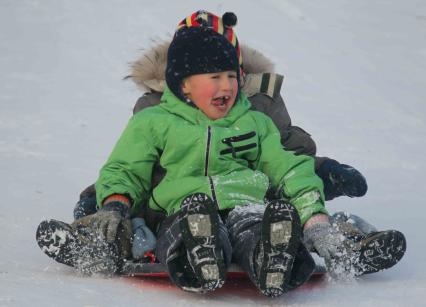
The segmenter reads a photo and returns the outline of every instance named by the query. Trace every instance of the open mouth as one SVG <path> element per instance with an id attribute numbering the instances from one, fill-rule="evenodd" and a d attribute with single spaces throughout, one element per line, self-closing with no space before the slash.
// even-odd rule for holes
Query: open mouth
<path id="1" fill-rule="evenodd" d="M 224 107 L 227 103 L 231 97 L 226 95 L 224 96 L 220 96 L 213 99 L 212 102 L 213 105 L 219 107 Z"/>

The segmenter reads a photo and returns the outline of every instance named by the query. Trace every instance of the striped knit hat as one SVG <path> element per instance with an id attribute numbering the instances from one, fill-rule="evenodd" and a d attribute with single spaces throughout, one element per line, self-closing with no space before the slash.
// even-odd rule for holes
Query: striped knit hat
<path id="1" fill-rule="evenodd" d="M 199 10 L 184 19 L 178 24 L 177 31 L 185 27 L 207 27 L 212 29 L 216 32 L 224 36 L 236 49 L 240 67 L 243 69 L 243 61 L 240 48 L 237 37 L 232 27 L 237 24 L 237 17 L 234 13 L 230 12 L 226 12 L 221 18 L 209 12 L 203 10 Z"/>

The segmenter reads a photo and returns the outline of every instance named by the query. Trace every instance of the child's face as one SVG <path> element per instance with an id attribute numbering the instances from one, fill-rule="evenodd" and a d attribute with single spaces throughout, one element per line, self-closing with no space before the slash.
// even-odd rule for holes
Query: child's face
<path id="1" fill-rule="evenodd" d="M 200 74 L 190 76 L 183 81 L 182 88 L 184 94 L 209 118 L 213 120 L 225 117 L 234 104 L 238 91 L 237 73 L 234 71 L 224 71 L 224 72 Z"/>

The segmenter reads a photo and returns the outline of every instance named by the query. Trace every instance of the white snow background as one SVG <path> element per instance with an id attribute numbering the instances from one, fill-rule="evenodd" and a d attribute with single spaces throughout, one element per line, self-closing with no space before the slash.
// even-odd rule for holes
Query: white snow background
<path id="1" fill-rule="evenodd" d="M 421 0 L 394 1 L 308 0 L 221 1 L 61 0 L 0 0 L 0 306 L 181 306 L 196 305 L 211 306 L 234 305 L 337 306 L 424 306 L 426 298 L 425 245 L 425 226 L 426 123 L 426 2 Z M 327 204 L 330 211 L 347 210 L 370 220 L 380 229 L 398 229 L 407 236 L 408 250 L 402 261 L 393 269 L 344 284 L 329 283 L 324 287 L 306 291 L 296 291 L 277 299 L 226 292 L 204 296 L 185 293 L 171 286 L 163 288 L 135 286 L 121 278 L 90 278 L 79 276 L 71 269 L 56 263 L 41 252 L 35 241 L 35 230 L 41 220 L 49 217 L 71 222 L 73 207 L 81 190 L 96 180 L 98 172 L 125 126 L 137 99 L 142 93 L 132 82 L 121 79 L 129 73 L 129 63 L 142 54 L 141 48 L 152 46 L 151 38 L 168 38 L 182 18 L 201 8 L 220 14 L 233 10 L 240 18 L 236 30 L 240 41 L 259 49 L 276 63 L 276 71 L 286 76 L 282 92 L 294 124 L 310 132 L 317 143 L 319 153 L 355 166 L 368 178 L 369 193 L 361 199 L 340 198 Z"/>

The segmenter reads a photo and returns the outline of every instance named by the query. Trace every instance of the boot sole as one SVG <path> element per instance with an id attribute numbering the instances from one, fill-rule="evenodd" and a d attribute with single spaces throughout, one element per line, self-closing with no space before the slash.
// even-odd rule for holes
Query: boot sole
<path id="1" fill-rule="evenodd" d="M 301 227 L 299 218 L 294 207 L 281 201 L 277 201 L 271 203 L 266 207 L 262 223 L 262 230 L 261 237 L 263 249 L 263 259 L 260 270 L 259 279 L 259 287 L 262 293 L 268 296 L 275 297 L 284 294 L 288 289 L 288 285 L 291 275 L 292 266 L 300 243 Z"/>
<path id="2" fill-rule="evenodd" d="M 72 255 L 72 247 L 75 243 L 75 238 L 69 225 L 60 221 L 54 220 L 45 220 L 40 223 L 37 229 L 36 234 L 36 240 L 41 250 L 48 256 L 58 262 L 66 265 L 73 266 L 75 265 Z"/>
<path id="3" fill-rule="evenodd" d="M 96 274 L 111 275 L 118 270 L 118 265 L 119 257 L 116 251 L 113 251 L 107 243 L 99 239 L 91 233 L 87 233 L 86 243 L 83 243 L 78 239 L 74 229 L 66 223 L 52 219 L 43 221 L 39 224 L 36 233 L 36 239 L 40 248 L 45 254 L 59 263 L 67 265 L 75 268 L 81 273 L 85 275 L 92 275 Z"/>
<path id="4" fill-rule="evenodd" d="M 187 251 L 189 261 L 194 270 L 196 276 L 200 283 L 203 290 L 212 291 L 220 287 L 224 284 L 225 276 L 225 267 L 222 253 L 218 246 L 217 238 L 218 234 L 219 217 L 215 207 L 211 199 L 206 194 L 198 193 L 190 196 L 183 200 L 180 214 L 181 218 L 180 223 L 183 241 Z"/>
<path id="5" fill-rule="evenodd" d="M 401 260 L 406 250 L 406 240 L 404 236 L 401 232 L 394 230 L 390 230 L 377 233 L 366 239 L 361 243 L 359 261 L 357 265 L 359 267 L 359 271 L 357 275 L 361 275 L 375 273 L 389 268 L 393 266 Z"/>

